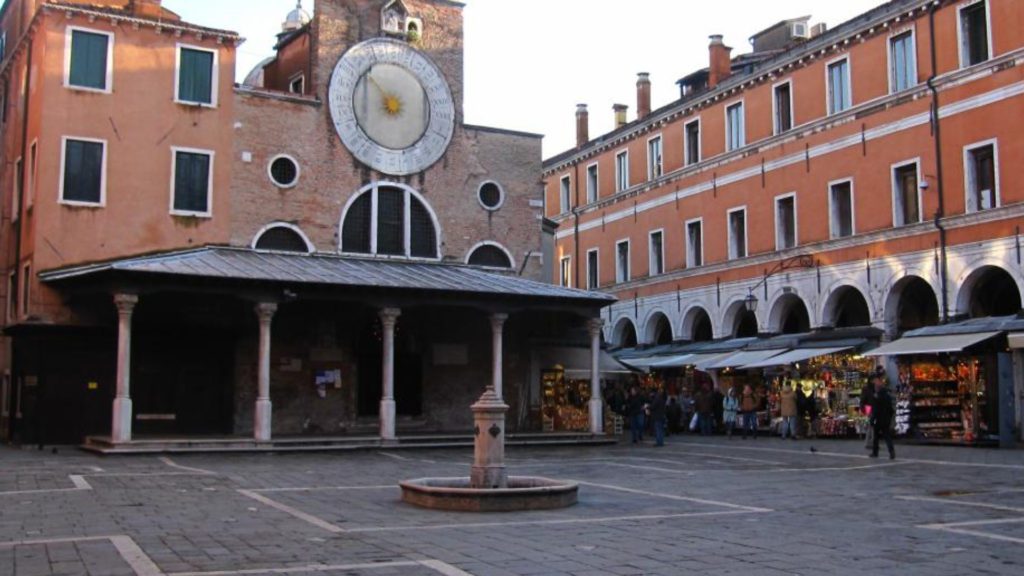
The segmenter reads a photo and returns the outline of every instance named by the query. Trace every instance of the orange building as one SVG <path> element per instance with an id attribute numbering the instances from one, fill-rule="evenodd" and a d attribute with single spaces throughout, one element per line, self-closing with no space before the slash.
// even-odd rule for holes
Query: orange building
<path id="1" fill-rule="evenodd" d="M 577 147 L 544 161 L 546 216 L 557 222 L 555 274 L 563 285 L 615 293 L 620 302 L 605 310 L 605 338 L 623 348 L 783 334 L 812 334 L 838 329 L 876 329 L 886 341 L 918 328 L 968 319 L 1018 314 L 1024 289 L 1019 235 L 1024 211 L 1024 190 L 1012 177 L 1012 167 L 1024 161 L 1024 139 L 1015 120 L 1024 113 L 1020 59 L 1024 55 L 1023 6 L 1014 0 L 893 0 L 830 30 L 805 18 L 784 20 L 752 36 L 752 52 L 733 57 L 721 36 L 711 36 L 708 68 L 680 79 L 680 99 L 652 111 L 648 74 L 637 79 L 637 119 L 627 122 L 624 105 L 616 105 L 617 129 L 589 139 L 587 105 L 577 107 Z M 1017 406 L 1024 390 L 1017 372 Z M 889 375 L 899 378 L 895 362 Z"/>
<path id="2" fill-rule="evenodd" d="M 611 298 L 542 284 L 540 145 L 539 135 L 465 124 L 462 115 L 462 5 L 448 0 L 320 0 L 312 16 L 298 7 L 285 19 L 274 56 L 260 64 L 240 86 L 234 84 L 238 34 L 186 23 L 155 0 L 7 0 L 0 15 L 3 30 L 2 225 L 6 306 L 1 435 L 25 442 L 71 442 L 97 433 L 108 448 L 130 442 L 138 435 L 231 435 L 268 443 L 277 434 L 377 433 L 386 441 L 407 430 L 465 430 L 471 428 L 468 407 L 490 381 L 516 410 L 511 429 L 539 427 L 540 375 L 534 342 L 588 323 Z"/>

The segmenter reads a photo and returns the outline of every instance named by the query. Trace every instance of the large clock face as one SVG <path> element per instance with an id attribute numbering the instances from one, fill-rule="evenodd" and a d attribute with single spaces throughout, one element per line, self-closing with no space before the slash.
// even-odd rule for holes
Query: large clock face
<path id="1" fill-rule="evenodd" d="M 454 105 L 449 88 L 441 72 L 431 61 L 404 42 L 383 38 L 363 42 L 349 49 L 336 64 L 330 83 L 329 102 L 334 125 L 343 143 L 358 160 L 381 172 L 394 175 L 406 175 L 423 171 L 441 158 L 451 140 L 454 124 Z"/>

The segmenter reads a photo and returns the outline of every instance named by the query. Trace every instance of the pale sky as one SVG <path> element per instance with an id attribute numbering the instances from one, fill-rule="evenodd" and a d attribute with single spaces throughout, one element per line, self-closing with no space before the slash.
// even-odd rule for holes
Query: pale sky
<path id="1" fill-rule="evenodd" d="M 718 0 L 712 3 L 699 0 L 465 0 L 465 123 L 545 134 L 544 157 L 549 157 L 575 145 L 575 104 L 587 103 L 590 111 L 590 134 L 592 138 L 613 129 L 613 103 L 628 104 L 630 121 L 636 116 L 636 72 L 651 73 L 653 109 L 679 98 L 675 80 L 707 65 L 708 35 L 721 33 L 735 56 L 750 51 L 749 36 L 781 20 L 811 14 L 811 23 L 824 22 L 831 28 L 884 2 L 880 0 Z M 248 40 L 239 50 L 237 77 L 239 82 L 260 59 L 272 55 L 274 36 L 296 0 L 163 0 L 164 5 L 192 23 L 237 31 Z M 313 0 L 303 0 L 303 6 L 312 13 Z"/>

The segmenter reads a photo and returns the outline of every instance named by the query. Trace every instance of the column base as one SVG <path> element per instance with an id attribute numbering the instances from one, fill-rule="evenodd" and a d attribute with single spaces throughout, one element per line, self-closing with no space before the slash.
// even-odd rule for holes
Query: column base
<path id="1" fill-rule="evenodd" d="M 272 410 L 272 402 L 268 399 L 257 399 L 255 406 L 254 431 L 254 439 L 257 441 L 269 442 L 271 440 Z"/>
<path id="2" fill-rule="evenodd" d="M 596 398 L 592 398 L 589 403 L 590 419 L 590 431 L 594 434 L 603 434 L 603 400 Z"/>
<path id="3" fill-rule="evenodd" d="M 113 443 L 126 443 L 131 441 L 132 437 L 132 424 L 133 406 L 131 398 L 115 398 L 113 404 L 113 409 L 111 439 Z"/>
<path id="4" fill-rule="evenodd" d="M 396 440 L 395 428 L 396 414 L 395 402 L 392 400 L 381 400 L 379 413 L 380 423 L 380 435 L 382 440 Z"/>

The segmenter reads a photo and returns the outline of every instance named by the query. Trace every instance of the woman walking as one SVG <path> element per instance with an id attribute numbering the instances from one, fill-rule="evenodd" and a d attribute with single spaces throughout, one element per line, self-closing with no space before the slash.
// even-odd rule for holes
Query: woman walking
<path id="1" fill-rule="evenodd" d="M 739 410 L 743 418 L 743 438 L 746 439 L 749 432 L 756 440 L 757 432 L 757 412 L 760 400 L 757 394 L 753 390 L 749 384 L 744 386 L 739 402 L 740 406 Z"/>
<path id="2" fill-rule="evenodd" d="M 739 408 L 739 401 L 737 397 L 735 388 L 729 388 L 727 394 L 723 400 L 723 421 L 727 435 L 730 439 L 736 424 L 737 415 Z"/>

